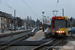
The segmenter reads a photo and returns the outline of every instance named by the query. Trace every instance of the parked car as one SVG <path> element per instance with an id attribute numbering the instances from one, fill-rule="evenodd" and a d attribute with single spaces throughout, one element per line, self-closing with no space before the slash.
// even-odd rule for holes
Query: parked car
<path id="1" fill-rule="evenodd" d="M 30 27 L 27 28 L 30 29 Z"/>
<path id="2" fill-rule="evenodd" d="M 9 30 L 9 28 L 5 28 L 8 30 Z"/>
<path id="3" fill-rule="evenodd" d="M 18 27 L 18 30 L 22 28 L 20 27 Z"/>
<path id="4" fill-rule="evenodd" d="M 24 26 L 20 27 L 23 29 L 26 27 Z"/>
<path id="5" fill-rule="evenodd" d="M 32 26 L 31 28 L 33 28 Z"/>
<path id="6" fill-rule="evenodd" d="M 14 26 L 13 25 L 11 29 L 11 27 L 7 29 L 12 30 L 10 29 L 14 30 Z"/>
<path id="7" fill-rule="evenodd" d="M 18 27 L 15 28 L 18 29 Z"/>

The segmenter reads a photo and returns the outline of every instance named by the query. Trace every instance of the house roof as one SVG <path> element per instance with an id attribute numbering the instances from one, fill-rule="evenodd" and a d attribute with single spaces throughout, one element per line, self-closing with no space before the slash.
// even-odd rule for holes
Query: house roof
<path id="1" fill-rule="evenodd" d="M 13 16 L 10 14 L 0 11 L 0 17 L 9 18 L 13 19 Z"/>

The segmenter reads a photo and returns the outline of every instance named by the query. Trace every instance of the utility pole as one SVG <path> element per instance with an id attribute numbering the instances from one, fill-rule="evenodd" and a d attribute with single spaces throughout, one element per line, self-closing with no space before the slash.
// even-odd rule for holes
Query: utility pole
<path id="1" fill-rule="evenodd" d="M 64 7 L 62 10 L 62 16 L 64 16 Z"/>
<path id="2" fill-rule="evenodd" d="M 12 34 L 12 28 L 13 20 L 11 20 L 11 37 L 13 37 Z"/>
<path id="3" fill-rule="evenodd" d="M 71 16 L 70 20 L 71 32 L 71 36 L 74 36 L 72 35 L 73 33 L 72 28 L 73 24 L 73 20 Z"/>
<path id="4" fill-rule="evenodd" d="M 38 28 L 38 17 L 37 19 L 37 30 Z"/>
<path id="5" fill-rule="evenodd" d="M 1 33 L 4 33 L 4 27 L 3 29 L 4 24 L 3 21 L 3 17 L 1 17 Z"/>
<path id="6" fill-rule="evenodd" d="M 47 27 L 47 23 L 46 20 L 47 20 L 46 16 L 44 16 L 45 18 L 45 22 L 44 29 L 48 28 Z"/>
<path id="7" fill-rule="evenodd" d="M 15 22 L 16 10 L 14 10 L 14 32 L 16 29 Z"/>
<path id="8" fill-rule="evenodd" d="M 25 23 L 26 23 L 24 19 L 24 31 L 25 29 Z"/>
<path id="9" fill-rule="evenodd" d="M 26 22 L 26 28 L 28 31 L 28 19 Z"/>
<path id="10" fill-rule="evenodd" d="M 2 16 L 1 18 L 1 34 L 2 32 Z"/>
<path id="11" fill-rule="evenodd" d="M 5 17 L 1 17 L 1 33 L 4 33 L 4 21 L 3 18 Z"/>
<path id="12" fill-rule="evenodd" d="M 27 24 L 28 22 L 26 18 L 26 31 L 28 27 L 27 28 L 28 25 Z"/>
<path id="13" fill-rule="evenodd" d="M 31 20 L 32 21 L 31 15 L 30 17 L 30 30 L 32 26 Z"/>
<path id="14" fill-rule="evenodd" d="M 42 12 L 43 16 L 43 32 L 44 30 L 44 13 L 46 12 Z"/>

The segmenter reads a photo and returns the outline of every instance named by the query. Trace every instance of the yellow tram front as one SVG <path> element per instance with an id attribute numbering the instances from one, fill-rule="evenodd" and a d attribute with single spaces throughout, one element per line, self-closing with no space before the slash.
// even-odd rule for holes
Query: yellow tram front
<path id="1" fill-rule="evenodd" d="M 52 35 L 59 36 L 68 36 L 68 18 L 65 16 L 56 16 L 52 17 L 51 25 Z"/>

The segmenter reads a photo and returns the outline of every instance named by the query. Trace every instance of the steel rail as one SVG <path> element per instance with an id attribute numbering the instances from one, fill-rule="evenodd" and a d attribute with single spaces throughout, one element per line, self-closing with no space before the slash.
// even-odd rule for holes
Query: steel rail
<path id="1" fill-rule="evenodd" d="M 1 43 L 0 44 L 0 45 L 6 43 L 17 40 L 18 39 L 23 37 L 27 37 L 28 35 L 26 33 L 26 35 L 19 37 L 15 39 L 11 40 Z"/>
<path id="2" fill-rule="evenodd" d="M 56 38 L 52 40 L 43 44 L 41 44 L 41 45 L 36 47 L 30 50 L 39 50 L 37 49 L 41 48 L 46 45 L 54 41 L 55 39 L 56 41 Z"/>
<path id="3" fill-rule="evenodd" d="M 19 38 L 13 39 L 13 40 L 10 40 L 6 42 L 0 43 L 0 45 L 8 42 L 14 41 L 24 36 L 28 36 L 28 34 L 24 35 L 20 37 L 18 37 Z M 17 33 L 15 35 L 19 34 L 19 33 Z M 33 32 L 31 31 L 31 33 L 29 33 L 30 34 Z M 28 33 L 28 31 L 26 31 Z M 30 31 L 30 30 L 29 30 Z M 34 31 L 33 31 L 34 32 Z"/>
<path id="4" fill-rule="evenodd" d="M 27 31 L 15 32 L 13 32 L 13 35 L 21 34 L 22 33 L 27 32 L 32 30 L 27 30 Z M 6 34 L 8 35 L 0 35 L 0 38 L 11 36 L 11 33 Z"/>
<path id="5" fill-rule="evenodd" d="M 59 41 L 53 45 L 45 49 L 48 50 L 52 50 L 52 48 L 63 40 L 62 38 L 60 41 Z"/>
<path id="6" fill-rule="evenodd" d="M 3 50 L 8 47 L 15 43 L 24 39 L 26 39 L 32 35 L 30 34 L 26 34 L 28 35 L 25 35 L 21 37 L 15 39 L 7 42 L 3 42 L 2 44 L 4 44 L 9 42 L 12 42 L 10 43 L 7 45 L 0 48 L 0 50 Z M 13 42 L 10 41 L 15 41 Z"/>

